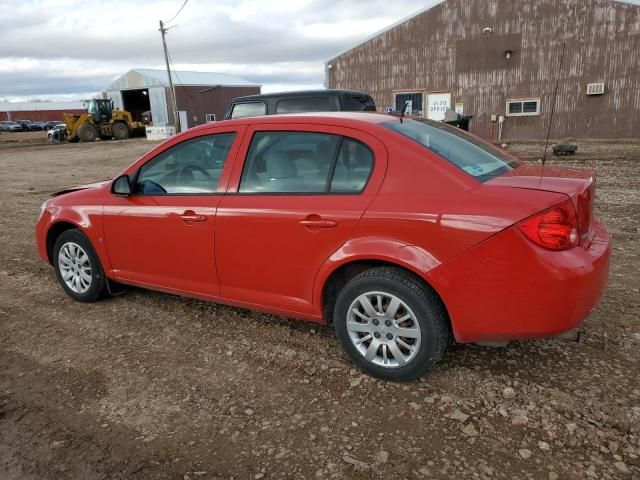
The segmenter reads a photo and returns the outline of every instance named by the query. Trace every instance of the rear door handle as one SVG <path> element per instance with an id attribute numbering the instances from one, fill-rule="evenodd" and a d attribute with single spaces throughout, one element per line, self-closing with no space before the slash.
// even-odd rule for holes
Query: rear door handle
<path id="1" fill-rule="evenodd" d="M 305 219 L 298 222 L 305 227 L 314 228 L 332 228 L 337 226 L 337 222 L 333 220 L 325 219 Z"/>

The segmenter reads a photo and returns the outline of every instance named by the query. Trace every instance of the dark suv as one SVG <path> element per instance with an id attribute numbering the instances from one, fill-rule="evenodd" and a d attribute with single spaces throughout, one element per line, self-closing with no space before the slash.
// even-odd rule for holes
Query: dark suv
<path id="1" fill-rule="evenodd" d="M 310 91 L 284 92 L 246 96 L 233 99 L 229 105 L 225 114 L 225 119 L 231 119 L 278 114 L 338 111 L 376 111 L 376 106 L 371 96 L 363 92 L 343 90 L 316 90 Z"/>

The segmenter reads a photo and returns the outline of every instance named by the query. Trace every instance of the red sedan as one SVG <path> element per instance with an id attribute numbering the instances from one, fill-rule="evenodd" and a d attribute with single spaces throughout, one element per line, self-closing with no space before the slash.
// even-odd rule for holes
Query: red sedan
<path id="1" fill-rule="evenodd" d="M 440 359 L 452 336 L 459 342 L 484 342 L 552 336 L 580 325 L 597 303 L 606 286 L 610 255 L 609 234 L 592 216 L 596 182 L 590 172 L 538 165 L 526 165 L 479 139 L 442 123 L 417 121 L 373 113 L 330 113 L 324 114 L 275 116 L 218 122 L 191 129 L 162 143 L 130 166 L 114 180 L 61 191 L 43 205 L 36 230 L 39 255 L 53 266 L 62 288 L 77 301 L 95 301 L 123 285 L 133 285 L 333 325 L 344 350 L 354 363 L 371 375 L 391 379 L 409 379 L 422 375 Z"/>

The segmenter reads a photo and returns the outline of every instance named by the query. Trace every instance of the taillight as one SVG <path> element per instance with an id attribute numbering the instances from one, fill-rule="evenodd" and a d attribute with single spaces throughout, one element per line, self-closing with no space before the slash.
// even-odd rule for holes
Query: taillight
<path id="1" fill-rule="evenodd" d="M 519 224 L 520 228 L 530 240 L 542 247 L 554 250 L 565 250 L 579 245 L 580 241 L 578 230 L 578 224 L 575 210 L 572 202 L 570 200 L 527 219 Z"/>

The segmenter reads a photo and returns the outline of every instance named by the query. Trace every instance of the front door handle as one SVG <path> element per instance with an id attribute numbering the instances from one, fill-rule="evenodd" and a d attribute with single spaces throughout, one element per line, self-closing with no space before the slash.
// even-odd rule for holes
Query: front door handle
<path id="1" fill-rule="evenodd" d="M 320 218 L 319 216 L 312 215 L 300 221 L 299 220 L 299 224 L 309 228 L 332 228 L 337 226 L 337 222 L 335 220 L 325 219 Z"/>
<path id="2" fill-rule="evenodd" d="M 177 216 L 182 220 L 182 221 L 188 224 L 191 224 L 201 222 L 205 222 L 207 219 L 207 217 L 203 215 L 199 215 L 197 214 L 193 211 L 189 210 Z"/>

